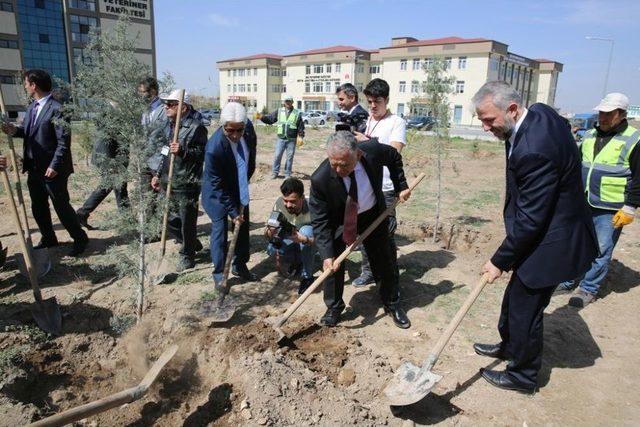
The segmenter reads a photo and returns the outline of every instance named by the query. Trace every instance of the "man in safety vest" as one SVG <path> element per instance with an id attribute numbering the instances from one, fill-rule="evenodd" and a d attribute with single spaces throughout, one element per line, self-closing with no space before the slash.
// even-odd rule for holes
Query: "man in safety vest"
<path id="1" fill-rule="evenodd" d="M 593 109 L 599 112 L 598 125 L 586 133 L 580 147 L 582 158 L 582 174 L 586 197 L 591 209 L 601 255 L 596 258 L 569 301 L 569 305 L 581 308 L 594 301 L 600 286 L 607 273 L 614 248 L 622 231 L 622 227 L 631 223 L 634 219 L 636 210 L 640 203 L 640 130 L 629 125 L 626 118 L 629 101 L 627 97 L 620 93 L 610 93 Z M 556 293 L 562 293 L 570 290 L 574 283 L 568 282 L 560 285 Z"/>
<path id="2" fill-rule="evenodd" d="M 271 176 L 273 179 L 277 178 L 280 170 L 281 161 L 285 150 L 287 154 L 285 164 L 285 169 L 284 174 L 285 178 L 289 178 L 292 172 L 292 167 L 296 146 L 297 137 L 304 138 L 304 123 L 300 111 L 293 107 L 293 98 L 290 96 L 285 96 L 283 103 L 283 107 L 271 114 L 260 117 L 261 121 L 266 124 L 272 124 L 276 123 L 277 129 L 277 135 L 276 146 Z"/>

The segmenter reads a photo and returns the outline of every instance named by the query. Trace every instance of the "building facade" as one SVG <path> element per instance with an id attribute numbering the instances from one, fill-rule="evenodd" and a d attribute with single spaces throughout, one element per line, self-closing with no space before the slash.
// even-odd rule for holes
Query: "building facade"
<path id="1" fill-rule="evenodd" d="M 67 82 L 72 81 L 78 63 L 89 61 L 84 48 L 89 41 L 90 30 L 95 27 L 108 32 L 115 24 L 120 14 L 124 13 L 129 16 L 131 23 L 131 33 L 136 39 L 136 55 L 140 61 L 148 65 L 155 76 L 156 72 L 154 20 L 153 15 L 153 0 L 0 0 L 0 81 L 3 97 L 10 115 L 14 117 L 25 108 L 20 72 L 32 68 L 40 68 L 46 70 L 53 76 Z"/>
<path id="2" fill-rule="evenodd" d="M 306 51 L 284 56 L 266 54 L 218 62 L 221 103 L 239 101 L 259 111 L 265 108 L 270 111 L 281 105 L 281 99 L 286 95 L 293 96 L 296 107 L 305 110 L 338 110 L 335 90 L 340 84 L 348 82 L 354 84 L 360 92 L 372 78 L 382 78 L 390 84 L 390 98 L 389 107 L 395 114 L 429 114 L 424 89 L 429 64 L 436 56 L 443 59 L 450 75 L 454 77 L 454 92 L 449 98 L 452 122 L 463 125 L 480 125 L 469 107 L 472 95 L 487 81 L 500 80 L 508 82 L 522 95 L 525 105 L 541 102 L 554 106 L 558 77 L 564 65 L 554 61 L 543 59 L 532 59 L 509 52 L 507 44 L 482 38 L 466 39 L 455 37 L 420 41 L 410 37 L 396 37 L 391 40 L 391 45 L 375 50 L 368 50 L 350 46 L 338 46 Z M 263 79 L 252 83 L 250 95 L 239 90 L 248 88 L 237 85 L 233 77 L 244 67 L 244 74 L 257 57 L 268 57 L 271 62 L 263 67 L 277 70 L 269 81 Z"/>

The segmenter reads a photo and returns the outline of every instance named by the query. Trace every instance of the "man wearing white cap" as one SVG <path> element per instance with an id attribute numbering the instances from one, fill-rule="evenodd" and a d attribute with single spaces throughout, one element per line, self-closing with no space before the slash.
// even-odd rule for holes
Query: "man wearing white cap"
<path id="1" fill-rule="evenodd" d="M 620 93 L 610 93 L 593 109 L 599 113 L 597 126 L 586 133 L 580 147 L 582 158 L 582 174 L 586 197 L 590 207 L 599 245 L 600 255 L 594 261 L 570 300 L 569 305 L 581 308 L 595 300 L 601 284 L 607 273 L 612 254 L 623 227 L 633 222 L 636 210 L 640 203 L 640 150 L 638 142 L 640 138 L 640 131 L 629 125 L 626 118 L 629 101 L 627 97 Z M 557 293 L 567 292 L 572 288 L 573 282 L 560 284 Z"/>
<path id="2" fill-rule="evenodd" d="M 292 167 L 296 146 L 297 137 L 304 138 L 304 123 L 300 111 L 293 107 L 293 98 L 290 96 L 285 96 L 283 103 L 283 107 L 277 111 L 269 115 L 261 116 L 261 121 L 266 124 L 272 124 L 276 123 L 277 129 L 277 136 L 275 153 L 272 168 L 272 179 L 277 178 L 280 170 L 281 162 L 285 149 L 287 154 L 285 164 L 284 177 L 289 178 L 292 172 Z"/>

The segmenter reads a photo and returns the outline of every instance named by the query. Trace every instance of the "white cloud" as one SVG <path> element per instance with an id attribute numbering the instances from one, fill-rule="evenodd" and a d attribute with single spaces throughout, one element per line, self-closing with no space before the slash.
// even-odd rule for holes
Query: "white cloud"
<path id="1" fill-rule="evenodd" d="M 240 25 L 239 20 L 235 18 L 229 17 L 214 13 L 208 15 L 209 19 L 214 25 L 222 27 L 231 28 L 239 27 Z"/>

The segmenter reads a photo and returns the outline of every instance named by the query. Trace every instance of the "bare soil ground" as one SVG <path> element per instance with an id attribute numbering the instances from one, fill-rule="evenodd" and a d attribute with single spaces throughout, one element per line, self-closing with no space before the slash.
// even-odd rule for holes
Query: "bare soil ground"
<path id="1" fill-rule="evenodd" d="M 261 277 L 258 283 L 233 282 L 232 294 L 240 307 L 231 321 L 220 326 L 198 316 L 197 308 L 205 292 L 213 290 L 207 253 L 200 257 L 197 270 L 182 275 L 173 283 L 150 288 L 144 322 L 126 330 L 134 311 L 132 279 L 116 279 L 103 253 L 108 246 L 122 244 L 110 229 L 93 230 L 87 256 L 76 260 L 65 257 L 71 243 L 64 229 L 57 227 L 61 246 L 53 249 L 54 269 L 42 282 L 45 297 L 56 296 L 62 307 L 64 335 L 50 338 L 36 328 L 28 307 L 33 298 L 26 280 L 18 274 L 14 256 L 19 247 L 4 195 L 0 199 L 0 236 L 10 255 L 0 275 L 0 426 L 21 425 L 121 390 L 137 383 L 160 353 L 171 344 L 179 343 L 180 351 L 145 398 L 86 420 L 82 425 L 101 426 L 370 425 L 607 425 L 639 425 L 640 413 L 638 352 L 640 335 L 637 306 L 640 302 L 640 227 L 636 223 L 624 229 L 600 300 L 580 311 L 567 306 L 568 296 L 554 297 L 545 317 L 545 351 L 539 391 L 533 398 L 495 389 L 479 377 L 478 368 L 502 365 L 473 353 L 472 342 L 496 342 L 498 312 L 507 277 L 486 289 L 459 328 L 434 370 L 445 377 L 424 400 L 406 408 L 390 408 L 381 391 L 403 359 L 420 364 L 478 278 L 478 270 L 503 238 L 501 215 L 504 169 L 503 149 L 498 143 L 455 140 L 448 145 L 445 158 L 443 224 L 435 244 L 431 242 L 435 201 L 435 175 L 429 138 L 415 137 L 403 153 L 409 177 L 423 171 L 429 175 L 407 204 L 399 209 L 398 245 L 403 303 L 414 325 L 408 330 L 397 329 L 382 311 L 375 287 L 355 289 L 347 284 L 344 296 L 348 306 L 344 321 L 335 329 L 320 328 L 316 323 L 324 311 L 321 292 L 313 295 L 284 327 L 293 344 L 278 348 L 274 331 L 263 320 L 283 312 L 296 297 L 297 282 L 279 278 L 265 252 L 262 230 L 282 180 L 269 180 L 273 135 L 260 127 L 258 168 L 252 182 L 251 268 Z M 324 157 L 321 145 L 329 130 L 309 130 L 306 145 L 297 151 L 293 171 L 308 185 L 308 177 Z M 95 182 L 76 154 L 78 172 L 71 179 L 73 205 L 78 208 Z M 111 195 L 89 220 L 97 226 L 116 211 Z M 358 276 L 360 255 L 355 252 L 346 263 L 350 279 Z M 207 243 L 210 222 L 204 214 L 199 219 L 200 240 Z"/>

